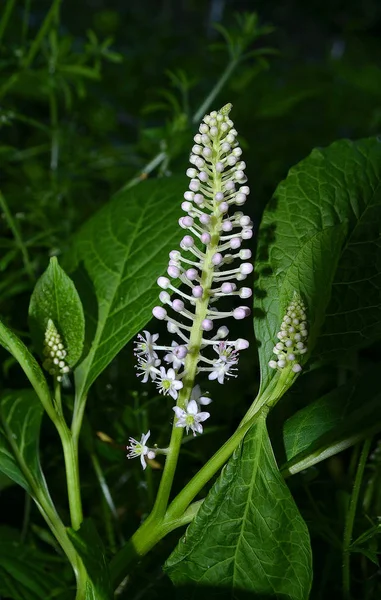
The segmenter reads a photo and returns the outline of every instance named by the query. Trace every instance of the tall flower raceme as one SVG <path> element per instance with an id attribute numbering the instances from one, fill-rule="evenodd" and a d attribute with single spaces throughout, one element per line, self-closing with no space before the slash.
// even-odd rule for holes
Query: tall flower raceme
<path id="1" fill-rule="evenodd" d="M 239 353 L 250 345 L 246 339 L 228 340 L 229 329 L 219 323 L 229 317 L 240 320 L 250 315 L 248 306 L 238 306 L 229 310 L 219 310 L 217 304 L 220 299 L 235 296 L 241 299 L 251 298 L 252 290 L 248 287 L 238 287 L 254 269 L 248 261 L 251 257 L 251 250 L 241 248 L 242 242 L 252 237 L 252 223 L 249 216 L 240 211 L 230 214 L 234 206 L 243 207 L 249 193 L 244 172 L 246 165 L 241 159 L 242 151 L 237 142 L 237 132 L 229 115 L 231 105 L 229 104 L 205 117 L 194 139 L 190 160 L 192 167 L 186 171 L 190 179 L 189 190 L 185 192 L 182 207 L 186 215 L 179 219 L 179 226 L 188 231 L 180 243 L 180 250 L 171 250 L 166 276 L 159 277 L 158 284 L 162 290 L 159 296 L 162 305 L 154 307 L 153 314 L 157 319 L 166 321 L 168 332 L 175 337 L 168 346 L 159 344 L 159 335 L 145 331 L 138 336 L 135 350 L 138 374 L 143 382 L 154 381 L 160 393 L 171 396 L 176 402 L 174 426 L 192 431 L 194 435 L 203 431 L 202 423 L 211 415 L 200 408 L 212 400 L 207 396 L 203 396 L 199 387 L 195 385 L 195 378 L 200 373 L 207 372 L 209 380 L 216 380 L 221 384 L 230 377 L 236 377 Z M 148 456 L 160 451 L 130 438 L 129 457 L 141 455 Z"/>

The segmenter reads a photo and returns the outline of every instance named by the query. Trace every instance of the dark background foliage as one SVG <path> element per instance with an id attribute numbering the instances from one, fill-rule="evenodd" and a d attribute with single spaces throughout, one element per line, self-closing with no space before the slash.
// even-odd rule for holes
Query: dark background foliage
<path id="1" fill-rule="evenodd" d="M 152 177 L 183 173 L 195 128 L 191 118 L 220 77 L 229 62 L 228 51 L 213 23 L 232 28 L 236 13 L 256 10 L 261 25 L 273 25 L 274 32 L 250 44 L 250 50 L 270 47 L 276 51 L 264 57 L 251 57 L 239 64 L 210 108 L 233 102 L 232 116 L 242 140 L 251 193 L 248 209 L 258 227 L 264 207 L 290 167 L 316 148 L 343 137 L 354 139 L 378 134 L 381 120 L 381 4 L 375 0 L 326 2 L 287 0 L 281 2 L 217 0 L 64 1 L 32 59 L 28 62 L 37 34 L 53 3 L 42 0 L 19 0 L 15 3 L 0 43 L 0 97 L 2 218 L 0 224 L 0 313 L 28 344 L 27 311 L 30 293 L 52 254 L 65 258 L 72 234 L 116 192 L 147 171 L 146 166 L 164 151 L 165 157 L 151 173 Z M 169 428 L 170 403 L 136 381 L 131 346 L 126 347 L 92 387 L 82 445 L 81 468 L 85 514 L 93 516 L 110 554 L 131 534 L 152 505 L 161 467 L 159 461 L 143 473 L 137 464 L 127 462 L 124 449 L 129 437 L 151 428 L 158 444 L 166 444 Z M 340 591 L 340 547 L 344 516 L 356 458 L 357 449 L 338 455 L 289 481 L 294 497 L 308 523 L 312 537 L 315 567 L 314 600 Z M 184 444 L 176 487 L 180 488 L 234 429 L 258 388 L 258 369 L 255 347 L 242 357 L 239 379 L 210 389 L 218 410 L 212 424 L 201 439 Z M 272 415 L 272 438 L 280 463 L 283 459 L 281 428 L 284 419 L 348 378 L 359 366 L 373 363 L 380 348 L 372 347 L 345 358 L 345 362 L 313 369 L 302 378 Z M 51 553 L 53 544 L 42 520 L 21 489 L 0 478 L 0 504 L 3 524 L 16 528 L 27 545 Z M 141 563 L 128 585 L 129 597 L 147 600 L 174 595 L 160 568 L 180 534 L 175 531 Z M 63 463 L 55 432 L 44 422 L 41 450 L 44 468 L 61 513 L 67 516 Z M 376 565 L 359 553 L 353 560 L 354 597 L 371 600 L 381 594 Z M 365 473 L 370 485 L 365 509 L 373 517 L 381 508 L 377 485 L 381 472 L 379 459 L 375 453 Z M 2 389 L 26 386 L 15 363 L 1 350 L 2 369 L 0 374 Z M 356 525 L 357 535 L 366 528 L 366 515 L 361 509 Z M 104 494 L 103 477 L 107 482 L 113 501 Z M 66 402 L 70 408 L 72 388 L 65 388 Z M 13 3 L 2 3 L 0 13 Z"/>

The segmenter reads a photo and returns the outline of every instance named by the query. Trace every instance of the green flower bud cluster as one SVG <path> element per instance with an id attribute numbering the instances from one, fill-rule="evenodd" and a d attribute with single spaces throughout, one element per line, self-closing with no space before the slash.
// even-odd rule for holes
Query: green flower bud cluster
<path id="1" fill-rule="evenodd" d="M 302 368 L 297 359 L 301 355 L 307 353 L 307 341 L 308 335 L 306 317 L 306 308 L 299 294 L 295 290 L 292 302 L 291 302 L 283 319 L 280 330 L 277 335 L 279 342 L 273 347 L 273 352 L 276 356 L 276 360 L 270 360 L 268 364 L 272 368 L 284 369 L 288 364 L 292 364 L 292 370 L 296 373 L 300 372 Z"/>
<path id="2" fill-rule="evenodd" d="M 71 368 L 66 364 L 65 357 L 67 356 L 67 352 L 64 347 L 61 337 L 58 332 L 56 327 L 51 319 L 49 318 L 45 334 L 44 355 L 47 357 L 43 364 L 44 368 L 52 375 L 55 376 L 58 382 L 62 382 L 62 375 L 69 372 Z"/>

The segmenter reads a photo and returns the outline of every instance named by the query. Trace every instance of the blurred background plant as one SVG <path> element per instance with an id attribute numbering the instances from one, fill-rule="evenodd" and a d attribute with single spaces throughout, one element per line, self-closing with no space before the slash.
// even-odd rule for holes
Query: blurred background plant
<path id="1" fill-rule="evenodd" d="M 254 4 L 248 0 L 146 0 L 126 3 L 119 0 L 53 0 L 4 0 L 0 9 L 0 124 L 1 130 L 0 313 L 29 342 L 26 323 L 29 294 L 51 255 L 65 255 L 72 234 L 118 190 L 132 188 L 145 178 L 184 173 L 197 122 L 209 110 L 233 102 L 236 127 L 241 136 L 252 194 L 248 211 L 258 225 L 264 206 L 289 168 L 317 146 L 324 146 L 341 137 L 357 138 L 378 134 L 381 118 L 381 48 L 379 41 L 381 6 L 376 0 L 320 3 L 290 0 L 269 3 L 259 0 Z M 125 446 L 129 436 L 151 428 L 159 445 L 166 442 L 170 410 L 165 401 L 143 391 L 135 377 L 131 349 L 128 345 L 101 376 L 92 390 L 83 442 L 82 474 L 85 513 L 94 517 L 111 553 L 130 535 L 152 504 L 161 463 L 142 473 L 137 465 L 125 462 Z M 316 576 L 312 598 L 322 599 L 330 589 L 340 594 L 340 550 L 345 511 L 360 449 L 356 448 L 317 466 L 310 481 L 311 471 L 289 481 L 313 533 Z M 221 406 L 218 418 L 196 445 L 190 439 L 184 447 L 184 465 L 176 485 L 180 487 L 233 430 L 257 389 L 255 350 L 242 360 L 240 380 L 231 403 L 232 384 L 213 390 Z M 381 590 L 375 563 L 379 533 L 381 463 L 377 449 L 364 470 L 364 511 L 356 522 L 355 593 L 364 600 L 380 597 Z M 22 491 L 8 480 L 0 478 L 0 501 L 4 540 L 28 542 L 23 546 L 47 553 L 54 544 L 38 514 Z M 303 378 L 272 417 L 274 434 L 279 437 L 284 418 L 349 378 L 361 365 L 376 362 L 378 347 L 354 354 L 350 363 L 316 369 Z M 129 598 L 151 599 L 173 594 L 159 567 L 179 535 L 174 531 L 136 571 L 128 587 Z M 59 447 L 53 431 L 44 423 L 42 457 L 54 497 L 59 498 L 65 487 Z M 2 350 L 2 388 L 17 388 L 26 385 L 13 363 Z M 0 578 L 10 578 L 0 560 Z M 71 388 L 66 389 L 67 404 L 71 402 Z"/>

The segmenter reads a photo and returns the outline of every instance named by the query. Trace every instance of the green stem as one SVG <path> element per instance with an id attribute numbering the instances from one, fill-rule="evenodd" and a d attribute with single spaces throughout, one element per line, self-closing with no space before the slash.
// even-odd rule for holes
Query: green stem
<path id="1" fill-rule="evenodd" d="M 199 108 L 194 114 L 192 119 L 192 123 L 197 124 L 204 116 L 208 111 L 208 109 L 211 105 L 224 86 L 239 63 L 241 59 L 237 58 L 232 58 L 228 64 L 225 70 L 216 84 Z"/>
<path id="2" fill-rule="evenodd" d="M 25 0 L 24 12 L 23 16 L 22 27 L 22 42 L 24 43 L 26 39 L 28 34 L 29 24 L 30 12 L 31 4 L 31 0 Z"/>
<path id="3" fill-rule="evenodd" d="M 33 61 L 41 45 L 44 38 L 48 32 L 52 23 L 56 20 L 61 1 L 62 0 L 54 0 L 52 5 L 45 18 L 31 46 L 28 54 L 23 62 L 23 68 L 27 69 Z"/>
<path id="4" fill-rule="evenodd" d="M 3 13 L 0 22 L 0 45 L 2 40 L 2 39 L 10 18 L 10 17 L 15 5 L 15 0 L 8 0 L 4 9 L 3 8 Z"/>
<path id="5" fill-rule="evenodd" d="M 29 254 L 27 248 L 22 239 L 18 226 L 13 217 L 10 211 L 7 203 L 2 193 L 0 191 L 0 206 L 3 212 L 6 219 L 8 225 L 12 232 L 17 246 L 22 254 L 25 270 L 31 280 L 34 280 L 34 275 L 32 265 L 30 261 Z"/>
<path id="6" fill-rule="evenodd" d="M 168 153 L 161 151 L 148 163 L 144 167 L 139 173 L 138 175 L 134 177 L 125 184 L 119 191 L 120 192 L 127 190 L 133 187 L 145 179 L 148 174 L 149 174 L 166 159 Z"/>
<path id="7" fill-rule="evenodd" d="M 13 435 L 6 422 L 2 422 L 14 455 L 19 466 L 27 482 L 32 496 L 41 514 L 59 543 L 68 559 L 74 571 L 77 583 L 77 592 L 76 600 L 81 600 L 85 598 L 85 589 L 87 577 L 86 571 L 81 560 L 69 538 L 65 527 L 58 514 L 51 498 L 43 476 L 38 480 L 32 475 L 27 465 L 14 440 Z"/>
<path id="8" fill-rule="evenodd" d="M 74 438 L 71 432 L 63 422 L 58 429 L 63 447 L 67 484 L 71 523 L 74 530 L 78 530 L 83 520 L 82 506 L 80 488 L 79 466 L 78 457 L 78 438 Z"/>
<path id="9" fill-rule="evenodd" d="M 350 600 L 350 548 L 352 539 L 354 523 L 359 495 L 365 468 L 371 444 L 371 438 L 367 438 L 364 442 L 360 456 L 348 510 L 346 517 L 343 542 L 343 596 L 344 600 Z"/>

